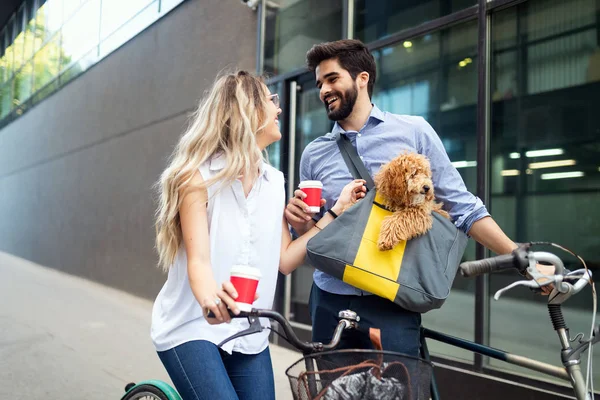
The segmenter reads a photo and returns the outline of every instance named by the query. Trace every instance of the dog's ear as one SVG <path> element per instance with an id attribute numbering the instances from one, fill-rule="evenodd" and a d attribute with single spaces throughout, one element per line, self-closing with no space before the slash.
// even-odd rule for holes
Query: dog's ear
<path id="1" fill-rule="evenodd" d="M 421 154 L 415 154 L 415 162 L 417 166 L 419 171 L 430 177 L 432 176 L 431 168 L 430 165 L 429 161 L 426 156 L 425 156 Z"/>
<path id="2" fill-rule="evenodd" d="M 397 207 L 393 205 L 401 205 L 406 204 L 408 196 L 407 174 L 405 162 L 405 157 L 401 156 L 394 159 L 383 166 L 382 167 L 375 177 L 375 181 L 378 192 L 385 198 L 390 206 Z"/>

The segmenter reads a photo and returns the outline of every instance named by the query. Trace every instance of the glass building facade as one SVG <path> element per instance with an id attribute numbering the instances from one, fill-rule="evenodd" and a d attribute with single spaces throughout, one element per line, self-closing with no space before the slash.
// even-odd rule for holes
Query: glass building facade
<path id="1" fill-rule="evenodd" d="M 378 70 L 373 102 L 390 113 L 422 115 L 438 132 L 452 162 L 461 174 L 468 189 L 483 199 L 492 215 L 507 234 L 515 241 L 549 241 L 561 244 L 581 255 L 592 269 L 600 265 L 600 112 L 600 3 L 595 0 L 531 0 L 527 1 L 425 0 L 421 1 L 361 0 L 281 0 L 269 2 L 264 21 L 263 69 L 271 75 L 271 88 L 283 98 L 283 140 L 270 149 L 271 162 L 288 175 L 288 196 L 298 184 L 299 159 L 306 145 L 332 128 L 320 101 L 313 77 L 304 67 L 305 53 L 313 44 L 345 38 L 361 39 L 373 50 Z M 518 275 L 509 273 L 471 279 L 457 277 L 450 297 L 442 308 L 424 315 L 425 326 L 559 366 L 558 340 L 547 316 L 546 299 L 525 289 L 515 289 L 496 302 L 492 298 L 495 291 L 518 279 Z M 310 329 L 308 304 L 313 268 L 306 264 L 280 282 L 284 299 L 281 307 L 299 329 Z M 518 373 L 539 378 L 533 373 L 431 342 L 430 349 L 436 355 L 472 370 L 498 375 Z M 573 338 L 577 332 L 589 333 L 592 315 L 592 292 L 587 290 L 565 304 L 565 316 Z M 464 260 L 485 257 L 487 250 L 471 241 Z M 575 259 L 564 253 L 566 268 L 579 268 Z M 594 370 L 595 381 L 600 380 L 600 369 Z M 597 351 L 594 360 L 600 361 Z"/>
<path id="2" fill-rule="evenodd" d="M 25 0 L 0 32 L 0 127 L 5 125 L 48 96 L 115 50 L 185 0 Z"/>

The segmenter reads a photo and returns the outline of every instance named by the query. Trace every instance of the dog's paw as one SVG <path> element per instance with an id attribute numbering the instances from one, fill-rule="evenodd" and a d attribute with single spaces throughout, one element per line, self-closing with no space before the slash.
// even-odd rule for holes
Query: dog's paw
<path id="1" fill-rule="evenodd" d="M 434 203 L 432 210 L 432 211 L 437 213 L 447 219 L 451 219 L 450 214 L 441 207 L 443 207 L 443 203 Z"/>
<path id="2" fill-rule="evenodd" d="M 388 240 L 383 240 L 380 238 L 378 242 L 378 247 L 380 251 L 386 251 L 390 250 L 394 247 L 392 242 Z"/>

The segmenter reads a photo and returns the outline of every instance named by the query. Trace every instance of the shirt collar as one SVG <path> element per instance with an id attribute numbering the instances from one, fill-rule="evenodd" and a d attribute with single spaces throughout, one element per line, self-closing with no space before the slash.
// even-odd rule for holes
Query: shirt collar
<path id="1" fill-rule="evenodd" d="M 226 158 L 225 153 L 221 152 L 212 156 L 210 160 L 209 169 L 212 171 L 220 171 L 225 167 L 226 163 Z M 259 177 L 263 176 L 268 180 L 269 180 L 271 172 L 268 164 L 264 161 L 262 161 L 259 167 Z"/>
<path id="2" fill-rule="evenodd" d="M 372 120 L 375 124 L 377 123 L 385 121 L 385 113 L 380 110 L 374 103 L 368 119 L 364 126 L 367 126 Z M 332 130 L 332 134 L 342 133 L 346 132 L 336 121 Z"/>

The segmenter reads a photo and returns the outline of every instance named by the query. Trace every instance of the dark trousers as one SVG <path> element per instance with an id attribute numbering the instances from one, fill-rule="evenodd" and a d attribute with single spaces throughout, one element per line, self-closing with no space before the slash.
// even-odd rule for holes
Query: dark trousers
<path id="1" fill-rule="evenodd" d="M 420 338 L 421 314 L 406 310 L 386 299 L 373 295 L 360 296 L 354 295 L 337 295 L 322 290 L 313 283 L 309 303 L 312 322 L 312 340 L 327 343 L 331 340 L 334 330 L 338 323 L 338 311 L 349 309 L 359 314 L 361 320 L 359 324 L 366 326 L 380 329 L 383 350 L 398 352 L 413 356 L 419 356 Z M 344 332 L 338 349 L 374 349 L 367 333 L 362 331 L 352 330 Z"/>

